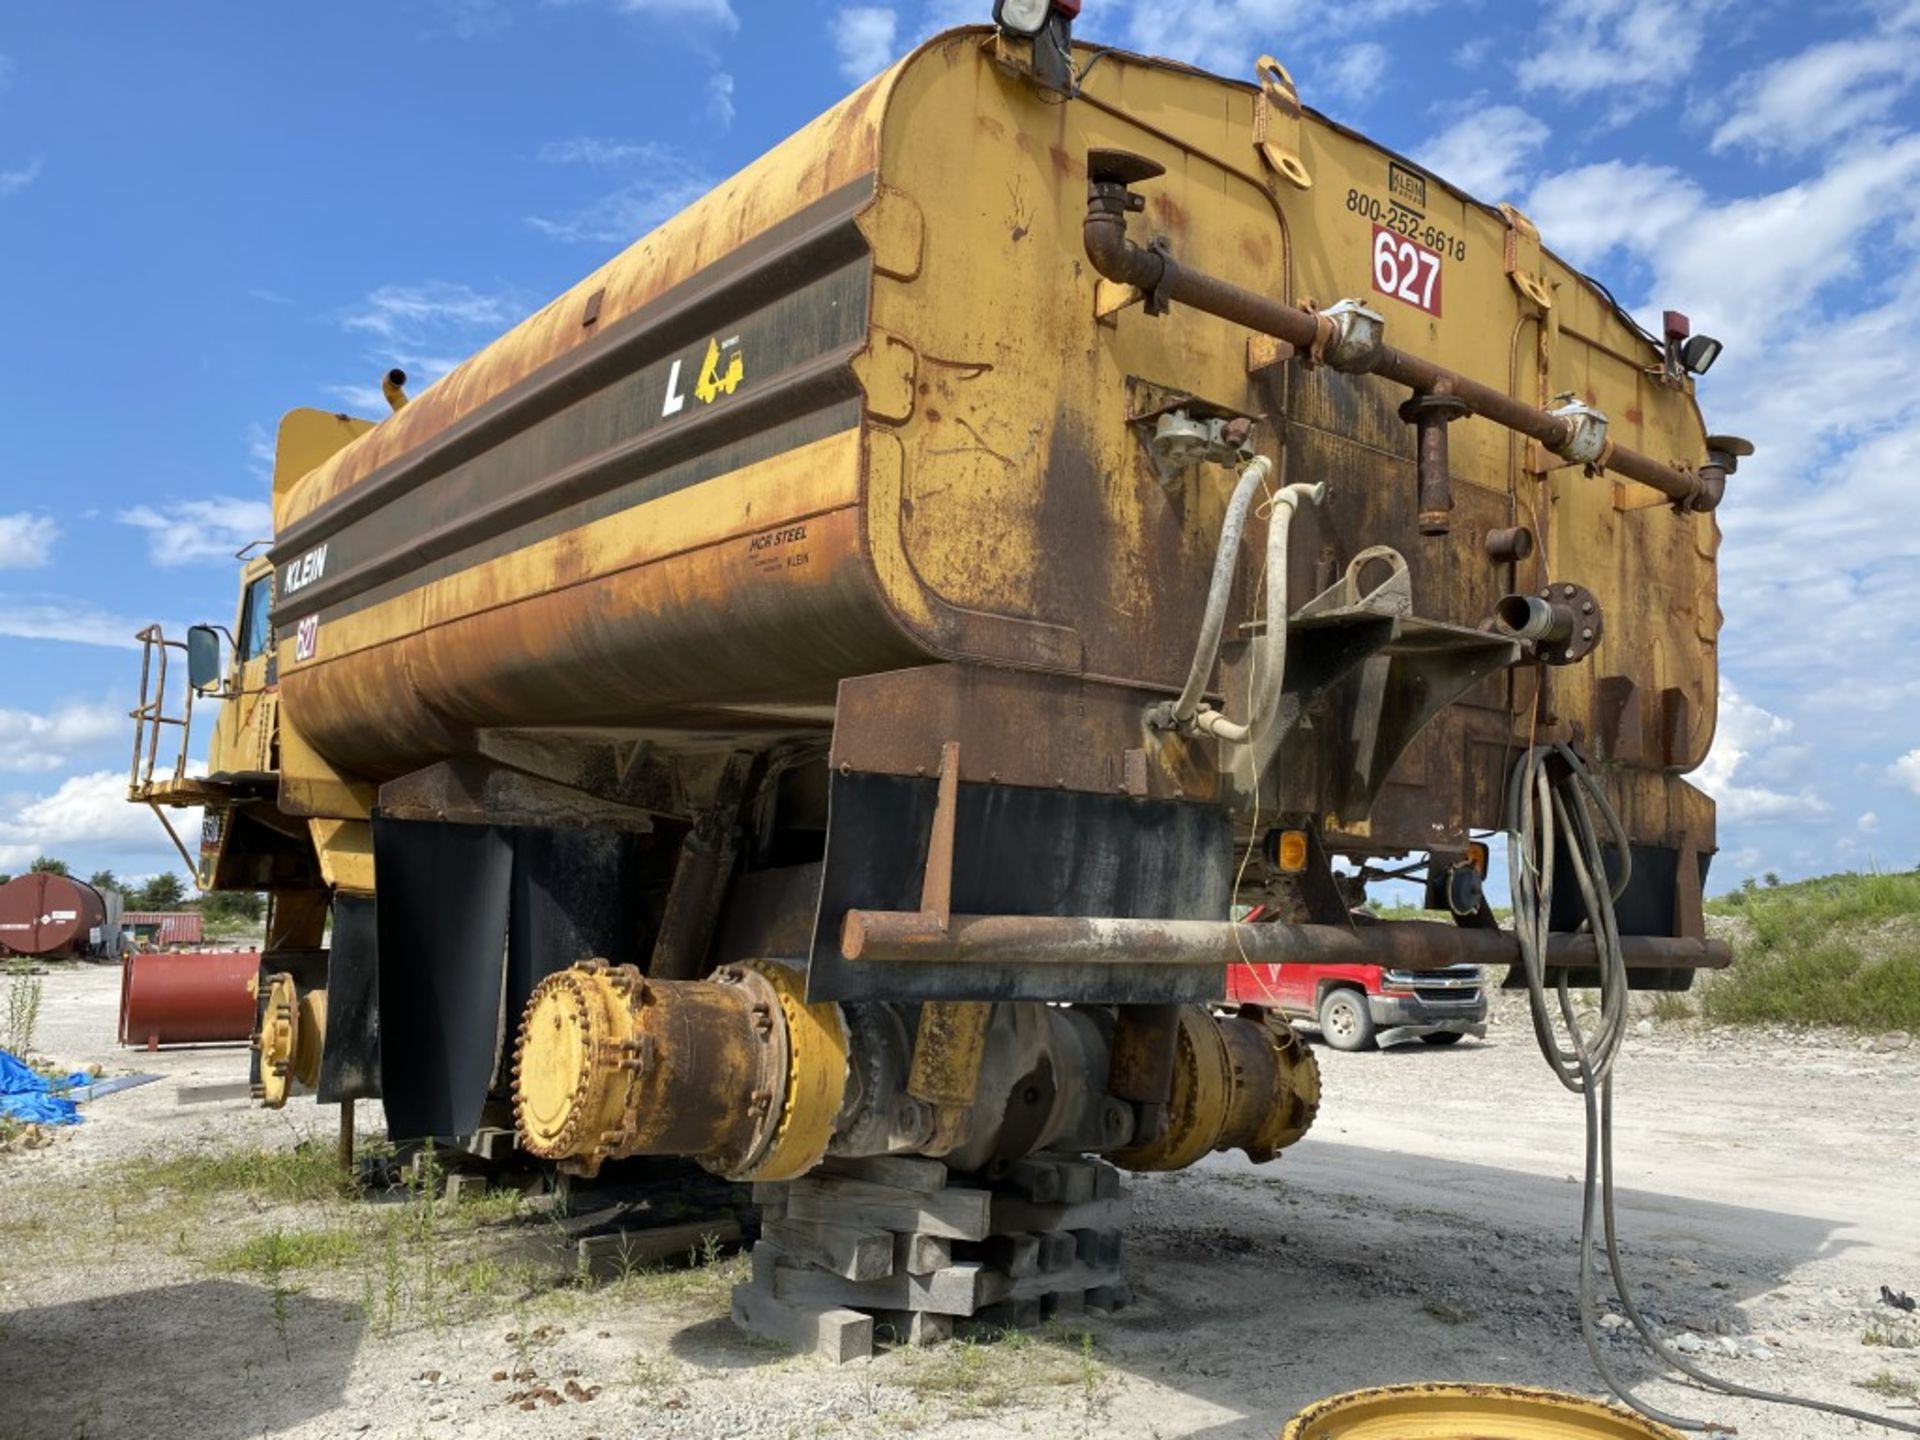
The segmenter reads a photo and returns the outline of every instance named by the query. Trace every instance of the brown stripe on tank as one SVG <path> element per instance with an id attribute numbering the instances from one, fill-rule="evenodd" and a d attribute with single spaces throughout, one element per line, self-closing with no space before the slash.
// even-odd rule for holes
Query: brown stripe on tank
<path id="1" fill-rule="evenodd" d="M 725 257 L 607 327 L 590 342 L 556 358 L 285 529 L 269 554 L 278 568 L 344 526 L 387 504 L 395 497 L 478 456 L 515 431 L 533 426 L 657 355 L 693 343 L 727 324 L 728 318 L 769 303 L 823 273 L 868 254 L 853 218 L 874 193 L 871 173 L 819 199 L 728 253 Z M 414 407 L 433 405 L 437 397 L 430 391 Z"/>
<path id="2" fill-rule="evenodd" d="M 332 505 L 288 532 L 275 551 L 283 559 L 274 620 L 283 631 L 314 610 L 345 614 L 467 566 L 858 423 L 860 390 L 850 364 L 866 344 L 871 260 L 865 253 L 774 295 L 746 286 L 731 292 L 737 306 L 724 325 L 674 349 L 645 334 L 622 348 L 629 367 L 601 375 L 602 384 L 515 430 L 498 430 L 493 444 L 457 465 L 400 489 L 388 486 L 386 502 L 359 515 Z M 735 355 L 741 358 L 741 378 L 727 390 L 698 393 L 702 371 L 718 353 L 715 370 L 723 376 Z M 741 313 L 757 292 L 764 303 Z"/>

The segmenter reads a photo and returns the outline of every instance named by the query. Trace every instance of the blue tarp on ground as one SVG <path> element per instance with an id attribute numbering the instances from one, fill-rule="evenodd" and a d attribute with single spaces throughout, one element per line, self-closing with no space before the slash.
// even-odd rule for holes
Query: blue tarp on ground
<path id="1" fill-rule="evenodd" d="M 87 1083 L 90 1077 L 78 1071 L 62 1079 L 43 1076 L 6 1051 L 0 1049 L 0 1116 L 24 1122 L 51 1125 L 80 1124 L 81 1118 L 77 1104 L 64 1097 L 64 1093 Z"/>

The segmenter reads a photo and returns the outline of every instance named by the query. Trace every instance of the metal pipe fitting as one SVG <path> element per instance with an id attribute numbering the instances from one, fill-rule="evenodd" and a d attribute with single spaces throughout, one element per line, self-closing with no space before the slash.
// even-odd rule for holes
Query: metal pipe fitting
<path id="1" fill-rule="evenodd" d="M 1506 633 L 1517 639 L 1532 641 L 1567 640 L 1573 634 L 1576 618 L 1570 606 L 1554 603 L 1536 596 L 1515 593 L 1504 596 L 1495 606 L 1495 617 Z"/>
<path id="2" fill-rule="evenodd" d="M 1534 548 L 1534 538 L 1531 530 L 1524 526 L 1490 530 L 1486 533 L 1484 544 L 1488 559 L 1496 564 L 1510 564 L 1524 562 L 1532 555 Z"/>
<path id="3" fill-rule="evenodd" d="M 404 369 L 392 368 L 383 375 L 381 383 L 382 394 L 393 412 L 398 412 L 410 402 L 404 388 L 408 378 Z"/>
<path id="4" fill-rule="evenodd" d="M 1176 301 L 1287 342 L 1299 355 L 1311 357 L 1325 350 L 1327 320 L 1320 316 L 1176 262 L 1164 249 L 1147 250 L 1127 239 L 1126 214 L 1141 207 L 1129 186 L 1162 173 L 1164 168 L 1142 157 L 1112 150 L 1089 151 L 1089 207 L 1083 222 L 1083 245 L 1096 271 L 1109 280 L 1138 287 L 1148 299 L 1150 312 Z M 1382 343 L 1365 368 L 1418 392 L 1450 387 L 1472 412 L 1541 443 L 1547 450 L 1560 455 L 1576 436 L 1576 422 L 1538 409 L 1504 392 Z M 1608 471 L 1653 487 L 1688 510 L 1711 510 L 1721 494 L 1697 474 L 1617 445 L 1604 457 Z"/>
<path id="5" fill-rule="evenodd" d="M 1449 390 L 1418 393 L 1400 407 L 1400 418 L 1416 426 L 1416 472 L 1418 532 L 1426 536 L 1444 536 L 1449 533 L 1452 504 L 1448 426 L 1469 413 L 1468 406 Z"/>

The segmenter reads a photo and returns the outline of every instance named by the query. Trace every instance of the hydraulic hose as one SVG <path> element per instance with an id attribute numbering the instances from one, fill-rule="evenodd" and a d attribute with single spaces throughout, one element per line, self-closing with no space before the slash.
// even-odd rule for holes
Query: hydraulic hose
<path id="1" fill-rule="evenodd" d="M 1679 1429 L 1731 1433 L 1731 1426 L 1673 1415 L 1636 1397 L 1620 1380 L 1601 1349 L 1596 1322 L 1596 1234 L 1603 1247 L 1614 1292 L 1635 1331 L 1658 1359 L 1709 1389 L 1730 1396 L 1821 1411 L 1911 1434 L 1920 1434 L 1920 1425 L 1840 1404 L 1749 1387 L 1705 1373 L 1665 1344 L 1634 1304 L 1619 1250 L 1614 1186 L 1612 1066 L 1624 1033 L 1628 988 L 1615 907 L 1631 875 L 1627 834 L 1602 789 L 1569 746 L 1557 744 L 1530 749 L 1516 767 L 1508 791 L 1511 887 L 1531 1012 L 1540 1048 L 1564 1086 L 1582 1096 L 1585 1118 L 1585 1158 L 1579 1274 L 1581 1334 L 1594 1366 L 1611 1391 L 1634 1410 L 1659 1423 Z M 1561 1044 L 1546 1005 L 1544 960 L 1555 870 L 1556 834 L 1568 842 L 1567 867 L 1579 889 L 1600 960 L 1602 999 L 1600 1030 L 1588 1038 L 1572 1003 L 1564 968 L 1555 977 L 1559 1016 L 1568 1044 Z M 1597 811 L 1619 861 L 1619 877 L 1609 887 L 1595 819 Z"/>
<path id="2" fill-rule="evenodd" d="M 1186 682 L 1170 713 L 1174 726 L 1184 728 L 1192 723 L 1216 660 L 1246 518 L 1255 495 L 1263 489 L 1274 469 L 1271 460 L 1258 455 L 1241 467 L 1237 484 L 1231 496 L 1222 526 L 1198 643 Z"/>
<path id="3" fill-rule="evenodd" d="M 1261 775 L 1277 749 L 1280 736 L 1276 721 L 1283 691 L 1289 618 L 1288 543 L 1292 514 L 1303 499 L 1319 505 L 1325 498 L 1325 482 L 1288 484 L 1273 498 L 1265 563 L 1265 631 L 1255 658 L 1257 690 L 1245 722 L 1230 722 L 1223 713 L 1202 707 L 1193 717 L 1196 729 L 1232 744 L 1253 744 L 1253 775 Z"/>

